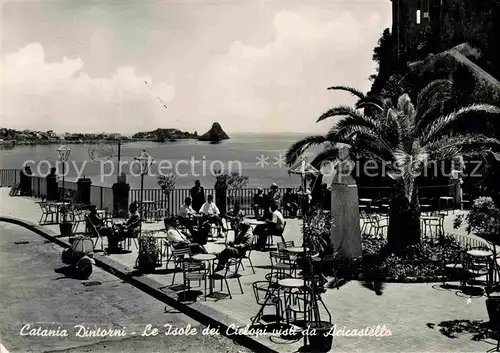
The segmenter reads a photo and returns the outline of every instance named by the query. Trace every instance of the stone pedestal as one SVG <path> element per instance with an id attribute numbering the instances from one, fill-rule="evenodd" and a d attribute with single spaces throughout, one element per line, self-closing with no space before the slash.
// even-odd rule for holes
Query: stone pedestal
<path id="1" fill-rule="evenodd" d="M 336 171 L 331 186 L 331 211 L 333 222 L 331 234 L 331 241 L 334 251 L 340 253 L 349 258 L 356 258 L 362 256 L 359 209 L 358 190 L 355 181 L 350 174 L 351 161 L 348 158 L 348 150 L 339 153 L 341 158 L 337 161 Z"/>
<path id="2" fill-rule="evenodd" d="M 32 172 L 30 167 L 26 166 L 24 171 L 20 171 L 20 195 L 23 196 L 32 196 Z"/>
<path id="3" fill-rule="evenodd" d="M 58 201 L 59 199 L 59 190 L 58 185 L 57 176 L 55 173 L 55 168 L 53 168 L 53 169 L 49 175 L 47 175 L 46 180 L 46 190 L 47 194 L 46 197 L 47 201 Z"/>
<path id="4" fill-rule="evenodd" d="M 87 178 L 81 178 L 77 180 L 77 200 L 78 202 L 83 204 L 84 205 L 90 205 L 91 201 L 91 186 L 92 182 L 91 179 Z"/>
<path id="5" fill-rule="evenodd" d="M 112 188 L 113 192 L 113 217 L 126 217 L 128 214 L 129 201 L 129 197 L 130 185 L 127 183 L 121 182 L 113 184 Z"/>
<path id="6" fill-rule="evenodd" d="M 215 203 L 219 209 L 221 217 L 225 217 L 227 210 L 227 188 L 222 188 L 218 187 L 220 188 L 215 188 Z"/>

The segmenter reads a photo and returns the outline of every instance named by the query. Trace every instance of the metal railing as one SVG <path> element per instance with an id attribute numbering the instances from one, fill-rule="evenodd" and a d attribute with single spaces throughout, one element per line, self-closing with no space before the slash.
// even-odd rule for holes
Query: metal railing
<path id="1" fill-rule="evenodd" d="M 14 185 L 16 183 L 20 181 L 20 174 L 21 170 L 19 169 L 0 169 L 0 187 L 10 187 Z"/>

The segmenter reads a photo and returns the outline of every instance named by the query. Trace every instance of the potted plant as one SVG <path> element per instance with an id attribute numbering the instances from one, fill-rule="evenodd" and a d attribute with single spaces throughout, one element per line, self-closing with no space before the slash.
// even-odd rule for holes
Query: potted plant
<path id="1" fill-rule="evenodd" d="M 163 208 L 167 210 L 166 211 L 165 217 L 169 217 L 169 205 L 170 195 L 173 190 L 174 190 L 176 183 L 176 177 L 174 174 L 170 173 L 171 174 L 161 174 L 157 176 L 157 180 L 158 184 L 162 190 L 163 194 L 166 196 L 166 200 L 162 200 L 166 205 L 167 206 Z"/>
<path id="2" fill-rule="evenodd" d="M 72 235 L 73 221 L 70 215 L 72 215 L 70 206 L 69 205 L 65 205 L 60 208 L 60 215 L 62 216 L 62 220 L 59 224 L 59 225 L 61 236 L 65 237 L 69 237 Z"/>
<path id="3" fill-rule="evenodd" d="M 480 197 L 474 201 L 472 207 L 468 214 L 466 216 L 462 215 L 457 216 L 454 221 L 454 228 L 459 228 L 465 219 L 467 223 L 466 229 L 469 234 L 473 232 L 478 236 L 492 243 L 494 255 L 496 257 L 495 247 L 498 242 L 498 238 L 500 234 L 500 210 L 496 205 L 491 197 Z M 486 304 L 488 313 L 491 323 L 499 324 L 500 320 L 500 295 L 497 294 L 500 292 L 500 287 L 487 288 L 488 299 L 487 297 Z M 495 295 L 492 293 L 498 293 Z"/>
<path id="4" fill-rule="evenodd" d="M 500 210 L 496 205 L 491 197 L 480 197 L 474 201 L 471 210 L 467 215 L 458 215 L 454 221 L 454 228 L 456 229 L 462 226 L 464 219 L 467 223 L 466 229 L 469 234 L 473 232 L 478 236 L 483 238 L 495 244 L 498 244 L 498 237 L 500 234 Z"/>
<path id="5" fill-rule="evenodd" d="M 322 274 L 321 261 L 315 261 L 311 256 L 312 253 L 323 255 L 328 251 L 329 241 L 331 234 L 331 227 L 334 226 L 331 217 L 331 213 L 320 210 L 316 210 L 305 217 L 303 224 L 303 245 L 310 250 L 303 259 L 303 270 L 304 278 L 310 277 L 312 283 L 311 288 L 311 298 L 314 300 L 313 307 L 317 307 L 317 303 L 318 297 L 324 293 L 323 272 Z M 329 312 L 328 315 L 328 321 L 323 320 L 320 316 L 319 312 L 313 311 L 313 317 L 309 319 L 309 328 L 308 333 L 309 347 L 312 351 L 327 352 L 331 349 L 333 342 L 333 336 L 328 334 L 333 326 Z"/>
<path id="6" fill-rule="evenodd" d="M 140 237 L 139 240 L 138 268 L 141 272 L 146 273 L 151 273 L 155 270 L 160 250 L 157 242 L 157 238 L 151 235 L 145 234 Z"/>

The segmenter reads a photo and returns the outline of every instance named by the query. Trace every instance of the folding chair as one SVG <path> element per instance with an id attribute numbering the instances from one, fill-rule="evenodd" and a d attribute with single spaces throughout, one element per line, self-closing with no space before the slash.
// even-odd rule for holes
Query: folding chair
<path id="1" fill-rule="evenodd" d="M 95 243 L 93 243 L 94 248 L 96 248 L 98 242 L 101 241 L 101 251 L 104 251 L 103 238 L 96 226 L 92 223 L 90 219 L 86 215 L 86 222 L 89 226 L 91 231 L 91 238 L 96 238 Z"/>
<path id="2" fill-rule="evenodd" d="M 224 269 L 218 272 L 213 273 L 211 277 L 212 279 L 221 281 L 221 292 L 223 288 L 223 281 L 225 282 L 228 293 L 231 300 L 232 296 L 230 289 L 227 279 L 237 279 L 241 292 L 241 294 L 245 294 L 244 293 L 240 279 L 241 275 L 238 272 L 241 265 L 241 258 L 230 258 L 226 264 Z M 234 266 L 234 270 L 231 270 L 231 266 Z"/>
<path id="3" fill-rule="evenodd" d="M 46 202 L 41 202 L 39 203 L 41 210 L 42 214 L 40 219 L 39 221 L 39 225 L 54 224 L 57 216 L 57 210 L 54 205 L 51 204 Z M 47 221 L 50 216 L 50 222 Z"/>

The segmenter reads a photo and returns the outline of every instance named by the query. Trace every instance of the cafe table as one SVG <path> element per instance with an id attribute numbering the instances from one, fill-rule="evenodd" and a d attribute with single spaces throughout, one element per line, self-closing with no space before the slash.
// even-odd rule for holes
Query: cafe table
<path id="1" fill-rule="evenodd" d="M 209 271 L 208 275 L 210 279 L 210 285 L 209 294 L 211 295 L 213 294 L 214 282 L 213 276 L 214 270 L 214 264 L 217 257 L 215 254 L 195 254 L 197 255 L 192 255 L 191 258 L 196 261 L 204 262 L 208 263 L 208 267 Z"/>
<path id="2" fill-rule="evenodd" d="M 285 278 L 287 279 L 282 279 L 278 281 L 279 290 L 283 292 L 284 305 L 284 309 L 286 318 L 286 324 L 289 325 L 290 323 L 289 316 L 289 312 L 288 308 L 291 308 L 292 302 L 292 291 L 295 289 L 304 289 L 304 279 L 296 278 Z M 304 308 L 308 307 L 307 303 L 303 302 Z M 304 296 L 304 299 L 307 301 L 307 296 Z M 278 292 L 278 298 L 281 296 Z"/>

